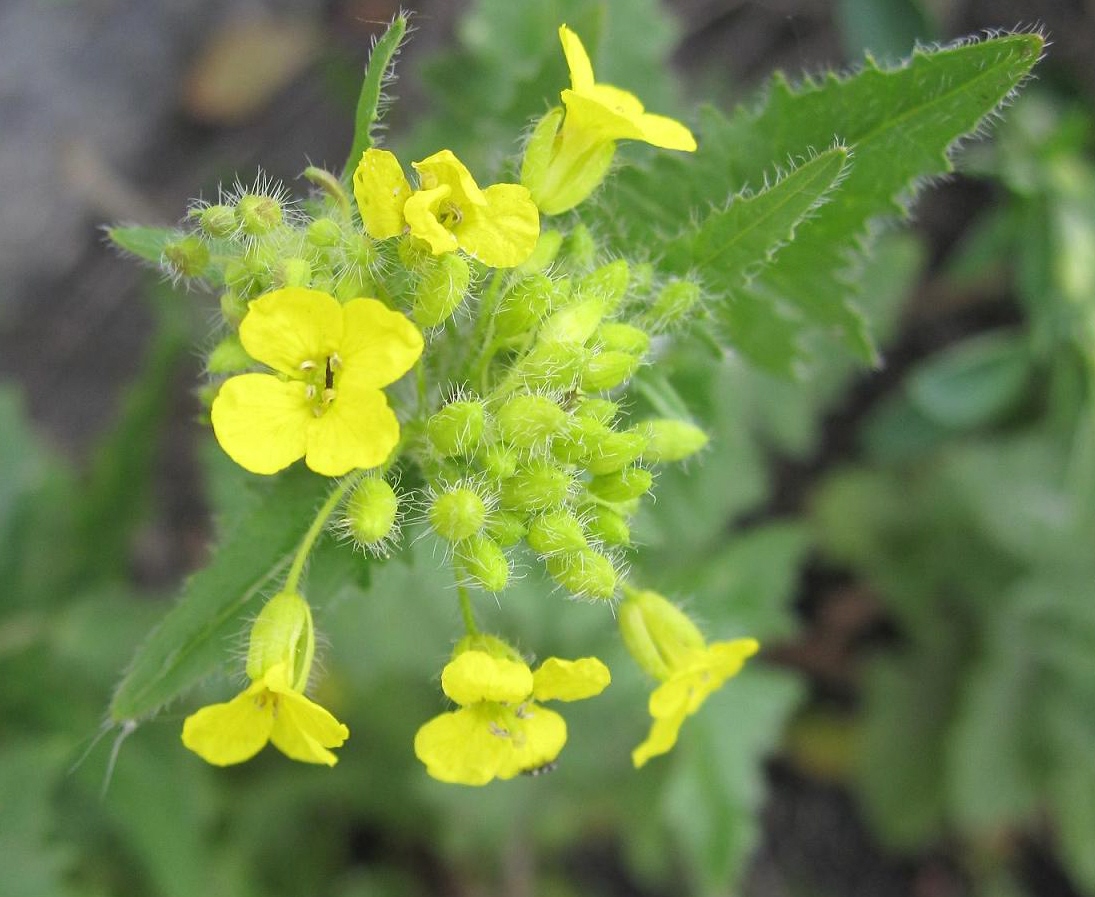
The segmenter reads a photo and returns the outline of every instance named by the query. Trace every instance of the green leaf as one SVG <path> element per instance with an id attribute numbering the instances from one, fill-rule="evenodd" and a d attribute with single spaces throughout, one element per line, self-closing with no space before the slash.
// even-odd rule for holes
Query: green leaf
<path id="1" fill-rule="evenodd" d="M 209 565 L 188 581 L 177 604 L 143 644 L 118 687 L 110 706 L 111 717 L 118 722 L 147 716 L 179 696 L 223 664 L 241 627 L 241 622 L 256 597 L 286 565 L 309 525 L 330 482 L 302 471 L 294 471 L 254 486 L 263 496 L 224 541 Z"/>
<path id="2" fill-rule="evenodd" d="M 131 226 L 129 227 L 112 227 L 107 230 L 107 236 L 119 248 L 139 258 L 157 265 L 161 262 L 165 246 L 178 236 L 174 229 L 157 227 Z"/>
<path id="3" fill-rule="evenodd" d="M 407 16 L 397 15 L 384 33 L 376 42 L 372 49 L 356 108 L 353 143 L 343 173 L 343 180 L 350 177 L 365 150 L 373 146 L 373 129 L 381 114 L 382 91 L 391 74 L 391 70 L 407 28 Z"/>

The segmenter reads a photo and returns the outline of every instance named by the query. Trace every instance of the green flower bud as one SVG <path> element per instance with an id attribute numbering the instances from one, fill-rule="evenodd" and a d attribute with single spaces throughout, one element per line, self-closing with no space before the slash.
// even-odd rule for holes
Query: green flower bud
<path id="1" fill-rule="evenodd" d="M 366 269 L 359 267 L 355 267 L 350 269 L 340 278 L 335 286 L 334 295 L 342 302 L 348 302 L 356 298 L 373 296 L 376 292 L 376 284 Z"/>
<path id="2" fill-rule="evenodd" d="M 222 339 L 211 351 L 206 362 L 206 371 L 213 375 L 238 373 L 254 366 L 254 361 L 242 346 L 239 337 L 234 333 Z"/>
<path id="3" fill-rule="evenodd" d="M 488 535 L 504 548 L 516 545 L 525 537 L 527 530 L 521 515 L 508 511 L 499 510 L 491 513 L 488 519 L 486 529 Z"/>
<path id="4" fill-rule="evenodd" d="M 470 269 L 466 259 L 455 253 L 446 253 L 436 258 L 432 266 L 428 268 L 415 288 L 413 295 L 411 317 L 422 327 L 435 327 L 449 319 L 463 301 L 470 282 Z"/>
<path id="5" fill-rule="evenodd" d="M 281 224 L 283 218 L 281 206 L 274 198 L 264 195 L 246 194 L 239 199 L 236 210 L 240 220 L 243 232 L 253 236 L 261 236 L 267 234 Z"/>
<path id="6" fill-rule="evenodd" d="M 434 258 L 430 245 L 423 240 L 408 234 L 397 242 L 397 254 L 404 267 L 409 271 L 418 271 L 426 268 L 433 262 Z"/>
<path id="7" fill-rule="evenodd" d="M 446 405 L 428 419 L 426 428 L 427 438 L 432 448 L 442 457 L 453 457 L 471 454 L 479 444 L 483 434 L 485 419 L 485 411 L 482 403 L 469 400 L 457 400 Z"/>
<path id="8" fill-rule="evenodd" d="M 605 556 L 591 549 L 553 555 L 545 559 L 545 567 L 552 578 L 574 595 L 600 599 L 611 599 L 614 595 L 618 576 L 612 562 Z"/>
<path id="9" fill-rule="evenodd" d="M 672 670 L 683 666 L 689 654 L 706 646 L 701 632 L 687 615 L 661 595 L 652 591 L 634 589 L 624 584 L 625 599 L 618 608 L 617 620 L 625 646 L 640 667 L 654 678 L 663 681 L 669 678 Z"/>
<path id="10" fill-rule="evenodd" d="M 295 257 L 282 259 L 278 266 L 275 282 L 278 286 L 291 287 L 306 287 L 310 285 L 312 276 L 312 266 L 306 259 Z"/>
<path id="11" fill-rule="evenodd" d="M 513 476 L 517 469 L 518 463 L 517 453 L 502 445 L 497 443 L 489 446 L 479 453 L 478 460 L 485 474 L 493 480 L 503 480 Z"/>
<path id="12" fill-rule="evenodd" d="M 294 690 L 303 691 L 306 685 L 314 656 L 315 638 L 312 616 L 308 603 L 296 592 L 280 592 L 266 603 L 251 628 L 246 666 L 247 675 L 253 680 L 260 680 L 273 666 L 286 663 L 289 682 Z"/>
<path id="13" fill-rule="evenodd" d="M 535 274 L 519 280 L 510 285 L 500 301 L 493 320 L 496 337 L 506 338 L 523 334 L 534 328 L 548 311 L 556 288 L 550 277 L 544 274 Z"/>
<path id="14" fill-rule="evenodd" d="M 619 306 L 626 294 L 630 278 L 629 264 L 623 259 L 618 259 L 594 270 L 580 279 L 577 285 L 577 292 L 585 298 L 599 298 L 604 302 L 607 310 L 612 311 Z"/>
<path id="15" fill-rule="evenodd" d="M 341 225 L 331 218 L 317 218 L 308 225 L 305 239 L 312 246 L 318 248 L 329 248 L 339 245 L 343 237 Z"/>
<path id="16" fill-rule="evenodd" d="M 642 294 L 646 294 L 653 288 L 656 269 L 650 262 L 642 262 L 632 266 L 631 271 L 631 288 L 634 293 Z"/>
<path id="17" fill-rule="evenodd" d="M 628 431 L 626 432 L 611 432 L 603 438 L 595 442 L 585 464 L 586 469 L 591 473 L 597 475 L 606 475 L 620 470 L 636 461 L 642 456 L 646 443 L 645 437 L 640 433 Z"/>
<path id="18" fill-rule="evenodd" d="M 650 345 L 650 336 L 644 331 L 636 327 L 621 323 L 606 323 L 599 328 L 596 334 L 596 341 L 604 350 L 621 351 L 639 357 L 646 353 Z"/>
<path id="19" fill-rule="evenodd" d="M 366 235 L 362 234 L 353 234 L 347 238 L 345 250 L 347 262 L 352 265 L 366 270 L 371 271 L 377 266 L 381 259 L 379 250 L 375 242 Z"/>
<path id="20" fill-rule="evenodd" d="M 581 344 L 571 343 L 539 342 L 533 348 L 515 367 L 515 372 L 529 388 L 539 388 L 569 390 L 574 386 L 588 356 L 588 351 Z"/>
<path id="21" fill-rule="evenodd" d="M 530 450 L 546 446 L 566 423 L 567 415 L 552 399 L 536 394 L 525 394 L 511 397 L 496 412 L 496 422 L 499 434 L 505 442 L 519 449 Z"/>
<path id="22" fill-rule="evenodd" d="M 679 323 L 689 316 L 701 298 L 701 291 L 698 285 L 690 281 L 672 281 L 664 287 L 644 317 L 662 328 Z"/>
<path id="23" fill-rule="evenodd" d="M 443 538 L 451 542 L 457 542 L 471 537 L 481 530 L 486 518 L 486 506 L 480 495 L 470 488 L 462 487 L 438 494 L 428 512 L 429 520 L 434 530 Z"/>
<path id="24" fill-rule="evenodd" d="M 551 555 L 561 552 L 577 552 L 589 547 L 582 524 L 572 513 L 562 510 L 545 514 L 535 518 L 529 524 L 527 538 L 529 546 L 541 555 Z"/>
<path id="25" fill-rule="evenodd" d="M 577 224 L 564 239 L 562 253 L 575 269 L 590 269 L 594 266 L 597 253 L 597 244 L 588 228 L 583 224 Z"/>
<path id="26" fill-rule="evenodd" d="M 219 301 L 222 315 L 226 323 L 233 327 L 238 327 L 248 310 L 248 304 L 247 300 L 231 289 L 222 293 Z"/>
<path id="27" fill-rule="evenodd" d="M 379 477 L 370 477 L 363 480 L 354 490 L 345 505 L 344 518 L 345 527 L 356 543 L 368 548 L 377 549 L 385 545 L 395 527 L 399 506 L 398 496 L 387 481 Z"/>
<path id="28" fill-rule="evenodd" d="M 605 425 L 611 425 L 619 411 L 618 403 L 608 399 L 596 397 L 585 397 L 574 412 L 576 417 L 596 420 Z"/>
<path id="29" fill-rule="evenodd" d="M 590 535 L 610 546 L 621 546 L 625 547 L 630 545 L 630 527 L 625 517 L 614 510 L 603 505 L 591 505 L 586 529 Z"/>
<path id="30" fill-rule="evenodd" d="M 208 246 L 198 237 L 194 235 L 189 235 L 177 240 L 165 244 L 163 251 L 164 260 L 174 275 L 189 278 L 201 277 L 208 268 L 210 257 Z"/>
<path id="31" fill-rule="evenodd" d="M 546 269 L 555 259 L 559 252 L 563 239 L 562 234 L 557 230 L 552 229 L 541 231 L 532 254 L 515 270 L 521 273 L 534 273 Z"/>
<path id="32" fill-rule="evenodd" d="M 476 535 L 457 544 L 455 551 L 455 558 L 460 569 L 477 584 L 488 591 L 497 592 L 505 588 L 509 577 L 509 565 L 502 548 L 488 536 Z"/>
<path id="33" fill-rule="evenodd" d="M 208 236 L 215 238 L 224 238 L 233 235 L 239 226 L 239 221 L 235 209 L 228 205 L 211 205 L 201 210 L 198 215 L 199 225 Z"/>
<path id="34" fill-rule="evenodd" d="M 255 276 L 250 266 L 240 259 L 231 259 L 224 266 L 224 279 L 227 289 L 245 298 L 253 294 L 256 287 Z"/>
<path id="35" fill-rule="evenodd" d="M 708 443 L 708 435 L 700 428 L 686 421 L 671 419 L 652 419 L 641 422 L 632 429 L 646 438 L 646 446 L 642 453 L 643 459 L 651 463 L 664 463 L 684 460 L 702 449 Z"/>
<path id="36" fill-rule="evenodd" d="M 587 486 L 590 493 L 606 501 L 613 502 L 622 502 L 637 498 L 649 491 L 653 478 L 649 471 L 638 467 L 630 467 L 607 474 L 594 477 Z"/>
<path id="37" fill-rule="evenodd" d="M 585 344 L 597 329 L 601 322 L 605 312 L 604 302 L 599 299 L 591 299 L 569 305 L 551 314 L 543 324 L 537 338 L 544 343 Z"/>
<path id="38" fill-rule="evenodd" d="M 581 388 L 586 391 L 610 390 L 626 382 L 634 373 L 640 363 L 640 359 L 629 353 L 618 351 L 605 351 L 593 355 L 587 362 L 580 376 Z"/>
<path id="39" fill-rule="evenodd" d="M 552 455 L 563 463 L 584 465 L 589 459 L 595 455 L 601 442 L 615 434 L 611 429 L 596 419 L 590 418 L 573 417 L 562 434 L 552 443 Z"/>
<path id="40" fill-rule="evenodd" d="M 573 479 L 567 472 L 545 461 L 531 464 L 517 471 L 513 476 L 502 482 L 501 489 L 501 503 L 503 508 L 528 513 L 535 513 L 557 508 L 566 503 L 573 485 Z"/>

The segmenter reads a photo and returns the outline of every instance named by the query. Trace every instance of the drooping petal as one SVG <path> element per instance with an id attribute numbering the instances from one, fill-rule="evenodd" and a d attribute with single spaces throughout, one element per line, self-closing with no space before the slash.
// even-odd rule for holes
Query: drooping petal
<path id="1" fill-rule="evenodd" d="M 533 688 L 533 676 L 528 666 L 520 662 L 494 657 L 482 651 L 470 650 L 463 652 L 446 665 L 442 674 L 442 688 L 446 695 L 458 704 L 465 706 L 484 701 L 506 703 L 518 703 L 529 697 Z"/>
<path id="2" fill-rule="evenodd" d="M 271 739 L 276 747 L 292 759 L 304 762 L 335 765 L 337 758 L 329 749 L 341 746 L 349 736 L 348 728 L 337 720 L 329 711 L 295 691 L 277 693 L 277 711 L 273 721 Z"/>
<path id="3" fill-rule="evenodd" d="M 476 786 L 485 784 L 492 780 L 512 748 L 509 738 L 492 724 L 498 709 L 496 705 L 481 704 L 439 715 L 420 727 L 415 736 L 414 749 L 416 757 L 425 764 L 429 775 L 441 781 Z"/>
<path id="4" fill-rule="evenodd" d="M 668 117 L 650 113 L 645 113 L 641 118 L 638 123 L 643 135 L 641 139 L 645 142 L 654 146 L 674 150 L 693 152 L 697 150 L 697 144 L 694 136 L 688 128 L 679 122 Z"/>
<path id="5" fill-rule="evenodd" d="M 594 85 L 594 74 L 590 59 L 578 35 L 564 24 L 559 27 L 559 35 L 569 70 L 572 89 L 579 92 L 591 89 Z"/>
<path id="6" fill-rule="evenodd" d="M 682 704 L 672 713 L 666 716 L 654 718 L 648 737 L 632 751 L 632 760 L 635 768 L 641 768 L 649 759 L 669 752 L 676 743 L 680 728 L 687 715 L 686 707 Z"/>
<path id="7" fill-rule="evenodd" d="M 659 147 L 684 151 L 695 151 L 696 143 L 693 135 L 685 126 L 670 118 L 645 112 L 641 103 L 634 95 L 610 85 L 598 84 L 595 91 L 581 93 L 565 89 L 561 94 L 571 126 L 596 135 L 601 140 L 633 139 L 643 141 Z"/>
<path id="8" fill-rule="evenodd" d="M 378 300 L 361 298 L 352 300 L 343 306 L 344 324 L 343 340 L 338 350 L 342 368 L 336 379 L 336 386 L 342 389 L 349 383 L 360 389 L 377 389 L 396 381 L 415 364 L 423 351 L 423 339 L 419 330 L 405 315 L 391 310 Z"/>
<path id="9" fill-rule="evenodd" d="M 422 190 L 430 190 L 443 185 L 448 186 L 451 191 L 449 199 L 461 208 L 467 205 L 486 205 L 486 199 L 470 172 L 451 150 L 444 149 L 419 162 L 412 163 L 419 174 Z"/>
<path id="10" fill-rule="evenodd" d="M 521 773 L 538 769 L 556 760 L 566 743 L 567 731 L 565 720 L 558 713 L 530 702 L 515 712 L 516 719 L 511 736 L 513 748 L 505 757 L 497 772 L 499 779 L 509 779 Z"/>
<path id="11" fill-rule="evenodd" d="M 376 389 L 362 388 L 351 381 L 343 381 L 339 385 L 336 397 L 319 417 L 311 417 L 308 427 L 305 460 L 308 467 L 319 474 L 332 477 L 341 476 L 354 469 L 368 469 L 381 465 L 387 458 L 399 441 L 399 424 L 383 393 Z"/>
<path id="12" fill-rule="evenodd" d="M 259 682 L 226 703 L 220 703 L 204 707 L 185 719 L 182 734 L 183 744 L 211 764 L 223 766 L 244 762 L 259 752 L 269 739 L 274 723 L 270 702 L 271 696 Z"/>
<path id="13" fill-rule="evenodd" d="M 436 188 L 416 191 L 407 201 L 404 207 L 404 213 L 411 234 L 428 243 L 434 255 L 455 251 L 458 247 L 457 237 L 442 225 L 438 219 L 441 205 L 450 195 L 452 189 L 445 184 Z"/>
<path id="14" fill-rule="evenodd" d="M 301 363 L 321 364 L 337 348 L 342 338 L 343 319 L 341 306 L 337 299 L 324 292 L 300 287 L 286 287 L 265 294 L 252 301 L 239 329 L 240 340 L 249 355 L 278 371 L 293 377 L 302 377 Z"/>
<path id="15" fill-rule="evenodd" d="M 461 248 L 487 266 L 497 268 L 515 267 L 527 259 L 535 247 L 539 234 L 539 213 L 526 187 L 514 184 L 497 184 L 487 188 L 483 194 L 487 201 L 485 207 L 464 207 L 462 221 L 453 229 Z"/>
<path id="16" fill-rule="evenodd" d="M 355 171 L 353 179 L 354 194 L 366 232 L 375 239 L 385 239 L 400 234 L 404 226 L 403 207 L 413 192 L 396 157 L 388 151 L 371 148 L 365 151 Z"/>
<path id="17" fill-rule="evenodd" d="M 552 657 L 546 660 L 533 674 L 533 695 L 537 701 L 555 700 L 572 701 L 589 698 L 601 693 L 610 684 L 611 678 L 610 672 L 605 664 L 593 656 L 572 661 Z"/>
<path id="18" fill-rule="evenodd" d="M 299 380 L 284 381 L 273 375 L 261 374 L 243 374 L 229 379 L 221 387 L 211 407 L 211 420 L 215 436 L 223 449 L 234 461 L 253 473 L 269 475 L 287 467 L 306 453 L 308 428 L 314 418 L 311 404 L 306 395 L 307 385 Z"/>

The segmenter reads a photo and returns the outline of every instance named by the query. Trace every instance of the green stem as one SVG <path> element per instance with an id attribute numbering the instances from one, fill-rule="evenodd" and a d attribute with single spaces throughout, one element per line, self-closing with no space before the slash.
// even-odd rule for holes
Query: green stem
<path id="1" fill-rule="evenodd" d="M 367 472 L 359 470 L 344 478 L 332 491 L 320 509 L 302 540 L 294 558 L 285 582 L 284 591 L 297 592 L 306 561 L 310 553 L 330 516 L 345 497 L 361 480 Z"/>
<path id="2" fill-rule="evenodd" d="M 469 594 L 466 588 L 458 583 L 457 588 L 463 620 L 467 634 L 473 636 L 480 633 L 475 621 Z"/>

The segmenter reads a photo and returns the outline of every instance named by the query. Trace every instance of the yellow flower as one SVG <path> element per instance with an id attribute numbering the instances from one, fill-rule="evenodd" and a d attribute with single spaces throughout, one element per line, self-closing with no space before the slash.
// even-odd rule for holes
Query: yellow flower
<path id="1" fill-rule="evenodd" d="M 553 700 L 575 701 L 597 695 L 611 682 L 608 668 L 593 657 L 570 661 L 550 657 L 534 672 L 522 661 L 473 649 L 458 654 L 442 671 L 442 689 L 461 709 L 437 716 L 419 729 L 415 739 L 415 755 L 426 765 L 428 774 L 440 781 L 482 786 L 495 778 L 510 779 L 522 772 L 531 772 L 555 761 L 567 738 L 566 723 L 560 715 L 539 705 L 538 701 Z"/>
<path id="2" fill-rule="evenodd" d="M 570 73 L 571 87 L 560 92 L 564 108 L 552 110 L 538 124 L 527 146 L 522 168 L 521 181 L 530 191 L 538 207 L 546 214 L 558 214 L 574 207 L 588 196 L 603 180 L 614 155 L 616 141 L 623 139 L 639 140 L 658 147 L 691 152 L 696 150 L 696 141 L 688 129 L 674 119 L 646 112 L 642 103 L 635 95 L 612 85 L 596 82 L 589 57 L 578 36 L 564 24 L 558 30 Z"/>
<path id="3" fill-rule="evenodd" d="M 291 759 L 334 766 L 338 758 L 328 749 L 341 746 L 348 737 L 348 729 L 323 708 L 303 696 L 314 654 L 315 640 L 310 608 L 305 600 L 296 592 L 281 592 L 268 601 L 251 629 L 246 672 L 253 681 L 249 687 L 229 702 L 206 706 L 185 719 L 182 735 L 183 744 L 211 764 L 222 766 L 243 762 L 254 756 L 270 741 Z"/>
<path id="4" fill-rule="evenodd" d="M 662 596 L 652 591 L 641 591 L 625 585 L 625 600 L 619 607 L 618 621 L 625 643 L 637 663 L 662 683 L 650 696 L 648 707 L 653 721 L 649 735 L 631 754 L 636 769 L 652 758 L 669 752 L 677 741 L 679 730 L 685 719 L 697 711 L 708 697 L 742 669 L 745 661 L 759 650 L 759 643 L 752 637 L 706 644 L 700 631 L 686 615 Z"/>
<path id="5" fill-rule="evenodd" d="M 404 315 L 390 310 L 377 299 L 356 298 L 343 305 L 325 292 L 289 286 L 256 298 L 240 326 L 239 337 L 249 355 L 273 369 L 278 374 L 250 373 L 232 377 L 222 385 L 211 407 L 212 426 L 219 443 L 231 458 L 252 473 L 274 474 L 303 456 L 309 468 L 325 476 L 340 476 L 355 468 L 370 468 L 383 464 L 399 440 L 399 424 L 381 388 L 395 381 L 413 366 L 424 348 L 420 332 Z"/>
<path id="6" fill-rule="evenodd" d="M 496 268 L 516 267 L 527 259 L 535 247 L 539 232 L 539 215 L 526 187 L 514 184 L 496 184 L 481 190 L 468 170 L 450 150 L 443 150 L 414 165 L 419 177 L 419 190 L 412 190 L 396 157 L 388 151 L 371 148 L 365 151 L 354 175 L 354 192 L 366 232 L 375 239 L 386 239 L 407 231 L 428 244 L 433 254 L 438 255 L 460 249 L 487 265 Z"/>

